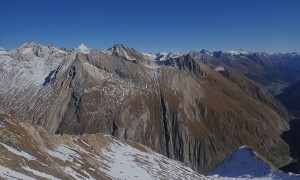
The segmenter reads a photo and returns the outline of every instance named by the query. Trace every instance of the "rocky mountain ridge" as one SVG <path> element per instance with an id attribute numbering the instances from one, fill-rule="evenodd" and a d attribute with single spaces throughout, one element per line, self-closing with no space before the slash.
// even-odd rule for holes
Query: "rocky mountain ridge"
<path id="1" fill-rule="evenodd" d="M 32 122 L 43 127 L 51 133 L 64 134 L 89 134 L 100 133 L 109 134 L 122 139 L 131 140 L 146 145 L 155 151 L 173 159 L 181 161 L 193 169 L 202 172 L 207 172 L 213 168 L 236 148 L 245 144 L 256 148 L 258 152 L 271 162 L 277 167 L 287 164 L 290 160 L 289 149 L 286 143 L 280 137 L 282 132 L 288 129 L 288 119 L 284 108 L 266 91 L 259 85 L 227 67 L 222 71 L 215 71 L 214 61 L 210 61 L 194 54 L 189 54 L 161 61 L 155 61 L 144 58 L 143 54 L 123 45 L 116 45 L 108 51 L 104 52 L 83 47 L 69 51 L 65 49 L 30 43 L 8 54 L 0 55 L 0 66 L 1 72 L 0 88 L 1 112 L 15 116 L 19 119 Z"/>

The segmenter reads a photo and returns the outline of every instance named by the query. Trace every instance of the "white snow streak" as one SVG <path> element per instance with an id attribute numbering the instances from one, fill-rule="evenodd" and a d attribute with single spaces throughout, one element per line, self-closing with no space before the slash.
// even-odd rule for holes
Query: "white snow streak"
<path id="1" fill-rule="evenodd" d="M 30 177 L 18 172 L 12 170 L 8 168 L 1 165 L 0 166 L 0 177 L 4 179 L 22 179 L 31 180 L 35 180 L 34 178 Z"/>
<path id="2" fill-rule="evenodd" d="M 37 160 L 36 158 L 26 152 L 22 151 L 19 151 L 1 142 L 0 143 L 0 144 L 6 148 L 6 149 L 12 153 L 22 157 L 29 160 Z"/>

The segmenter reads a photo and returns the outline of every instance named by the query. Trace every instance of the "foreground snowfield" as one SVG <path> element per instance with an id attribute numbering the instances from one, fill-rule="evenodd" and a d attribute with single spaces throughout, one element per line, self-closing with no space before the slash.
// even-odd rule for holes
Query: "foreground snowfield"
<path id="1" fill-rule="evenodd" d="M 109 136 L 99 134 L 75 136 L 76 135 L 51 135 L 41 129 L 19 121 L 7 115 L 0 115 L 0 123 L 1 121 L 0 132 L 1 136 L 0 141 L 0 150 L 1 154 L 0 161 L 0 177 L 4 179 L 144 179 L 205 179 L 205 177 L 195 172 L 178 161 L 172 160 L 152 151 L 148 148 L 133 142 L 123 141 L 117 140 Z"/>
<path id="2" fill-rule="evenodd" d="M 207 176 L 202 175 L 195 172 L 180 162 L 168 158 L 152 151 L 148 148 L 134 142 L 117 140 L 109 136 L 100 134 L 72 135 L 52 135 L 40 128 L 20 121 L 8 115 L 0 114 L 0 177 L 3 179 L 140 179 L 144 180 L 151 179 L 300 179 L 300 176 L 286 174 L 278 171 L 274 171 L 267 163 L 262 160 L 250 149 L 246 147 L 242 147 L 225 160 L 212 172 Z"/>

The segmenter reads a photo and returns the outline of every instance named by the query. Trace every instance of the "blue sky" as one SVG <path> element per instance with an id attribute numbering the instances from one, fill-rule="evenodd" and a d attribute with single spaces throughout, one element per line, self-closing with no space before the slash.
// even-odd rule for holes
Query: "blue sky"
<path id="1" fill-rule="evenodd" d="M 186 52 L 193 50 L 207 49 L 211 51 L 218 50 L 244 49 L 250 51 L 281 52 L 300 52 L 300 0 L 294 0 L 115 0 L 111 1 L 91 0 L 1 0 L 0 4 L 0 46 L 10 50 L 17 47 L 26 42 L 31 41 L 46 45 L 54 45 L 62 47 L 73 48 L 78 46 L 81 41 L 89 47 L 103 50 L 117 43 L 121 43 L 143 52 L 176 51 Z"/>

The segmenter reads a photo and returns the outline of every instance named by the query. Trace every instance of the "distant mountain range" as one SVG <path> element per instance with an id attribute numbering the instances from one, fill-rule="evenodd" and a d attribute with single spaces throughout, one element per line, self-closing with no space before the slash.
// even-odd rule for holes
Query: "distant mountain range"
<path id="1" fill-rule="evenodd" d="M 289 122 L 290 116 L 285 108 L 273 95 L 278 95 L 286 88 L 300 79 L 300 55 L 296 53 L 277 54 L 257 53 L 251 53 L 239 50 L 225 52 L 193 51 L 187 54 L 170 52 L 152 54 L 139 52 L 122 44 L 118 44 L 104 51 L 89 48 L 82 44 L 77 48 L 70 50 L 53 46 L 46 46 L 31 42 L 9 52 L 0 49 L 0 109 L 4 117 L 12 117 L 21 122 L 31 122 L 46 130 L 46 138 L 58 138 L 54 134 L 83 136 L 89 134 L 96 134 L 100 133 L 142 144 L 156 152 L 164 155 L 169 158 L 180 161 L 197 172 L 206 173 L 212 170 L 235 150 L 241 146 L 246 145 L 254 149 L 275 169 L 285 165 L 292 161 L 289 145 L 281 138 L 283 132 L 289 131 Z M 69 164 L 71 168 L 84 177 L 112 177 L 107 173 L 96 175 L 79 170 Z M 8 137 L 2 136 L 0 141 L 8 146 L 12 143 L 17 148 L 18 144 Z M 58 140 L 63 145 L 70 146 L 70 141 Z M 189 170 L 185 170 L 193 176 L 202 177 Z M 30 177 L 35 172 L 24 169 Z M 70 177 L 66 173 L 55 177 Z M 89 141 L 94 136 L 86 137 Z M 9 168 L 6 164 L 0 164 L 4 167 Z M 120 177 L 115 174 L 114 178 Z"/>

